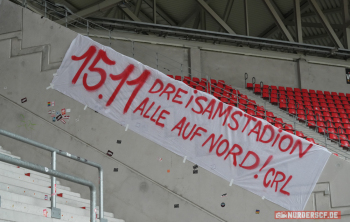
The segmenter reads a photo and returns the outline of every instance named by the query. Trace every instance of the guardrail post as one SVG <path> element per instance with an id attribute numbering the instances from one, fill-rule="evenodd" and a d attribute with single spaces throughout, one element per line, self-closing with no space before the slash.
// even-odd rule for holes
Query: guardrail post
<path id="1" fill-rule="evenodd" d="M 245 88 L 247 88 L 246 81 L 248 78 L 248 74 L 246 73 L 244 74 L 245 78 Z"/>
<path id="2" fill-rule="evenodd" d="M 104 210 L 103 199 L 103 189 L 101 189 L 103 186 L 103 169 L 101 168 L 99 168 L 99 175 L 100 189 L 99 191 L 100 199 L 99 214 L 100 222 L 107 222 L 107 219 L 103 219 L 104 215 L 104 211 L 103 208 Z"/>
<path id="3" fill-rule="evenodd" d="M 46 0 L 45 1 L 45 5 L 44 3 L 45 11 L 45 18 L 47 18 L 47 4 Z"/>
<path id="4" fill-rule="evenodd" d="M 57 193 L 56 188 L 56 177 L 52 176 L 51 177 L 51 216 L 52 218 L 61 219 L 61 210 L 57 208 L 56 207 L 56 197 Z M 52 170 L 56 170 L 56 152 L 51 152 L 51 162 Z"/>

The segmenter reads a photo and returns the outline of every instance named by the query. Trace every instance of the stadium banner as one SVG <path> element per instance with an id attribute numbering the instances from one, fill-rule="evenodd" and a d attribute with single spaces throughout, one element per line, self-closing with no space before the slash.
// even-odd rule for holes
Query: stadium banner
<path id="1" fill-rule="evenodd" d="M 53 88 L 154 142 L 228 181 L 254 193 L 287 209 L 297 211 L 303 210 L 318 180 L 331 153 L 325 148 L 311 143 L 294 135 L 277 128 L 266 121 L 249 115 L 236 107 L 227 105 L 211 95 L 194 89 L 179 81 L 173 79 L 158 71 L 139 62 L 134 59 L 121 54 L 86 37 L 78 35 L 71 44 L 57 73 L 52 82 Z"/>

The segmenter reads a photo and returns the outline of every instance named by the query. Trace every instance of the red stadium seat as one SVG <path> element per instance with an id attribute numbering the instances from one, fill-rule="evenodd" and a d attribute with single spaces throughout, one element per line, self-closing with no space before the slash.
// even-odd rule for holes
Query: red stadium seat
<path id="1" fill-rule="evenodd" d="M 339 122 L 335 122 L 335 124 L 334 122 L 335 128 L 339 129 L 337 128 L 343 128 L 343 125 Z"/>
<path id="2" fill-rule="evenodd" d="M 254 111 L 254 114 L 256 109 L 255 109 L 255 106 L 254 105 L 251 105 L 251 104 L 247 105 L 247 112 L 248 110 Z M 255 114 L 254 115 L 255 115 Z"/>
<path id="3" fill-rule="evenodd" d="M 280 86 L 278 88 L 279 91 L 286 91 L 285 88 L 286 87 Z"/>
<path id="4" fill-rule="evenodd" d="M 346 140 L 341 140 L 341 142 L 340 146 L 347 150 L 349 150 L 350 148 L 349 142 Z"/>
<path id="5" fill-rule="evenodd" d="M 284 123 L 282 118 L 275 118 L 275 125 L 277 123 L 278 124 L 282 124 L 283 126 Z"/>
<path id="6" fill-rule="evenodd" d="M 200 91 L 204 91 L 205 92 L 204 88 L 200 86 L 196 86 L 196 89 Z"/>
<path id="7" fill-rule="evenodd" d="M 350 124 L 350 120 L 348 119 L 341 119 L 343 124 Z"/>
<path id="8" fill-rule="evenodd" d="M 344 109 L 340 108 L 338 108 L 338 113 L 341 114 L 345 114 L 346 112 Z"/>
<path id="9" fill-rule="evenodd" d="M 297 113 L 297 119 L 300 121 L 305 122 L 306 120 L 305 112 L 303 110 L 299 110 L 298 108 Z"/>
<path id="10" fill-rule="evenodd" d="M 332 128 L 328 128 L 328 136 L 330 140 L 338 141 L 338 136 L 336 134 L 335 130 Z"/>
<path id="11" fill-rule="evenodd" d="M 225 103 L 229 103 L 229 100 L 227 98 L 223 97 L 221 97 L 220 100 Z"/>
<path id="12" fill-rule="evenodd" d="M 239 104 L 244 104 L 244 105 L 248 104 L 246 99 L 239 99 Z"/>
<path id="13" fill-rule="evenodd" d="M 256 111 L 252 110 L 247 109 L 246 113 L 247 111 L 247 114 L 254 116 L 255 116 L 255 112 Z"/>
<path id="14" fill-rule="evenodd" d="M 317 94 L 318 99 L 325 99 L 325 96 L 322 94 Z"/>
<path id="15" fill-rule="evenodd" d="M 223 80 L 218 80 L 218 84 L 219 83 L 223 85 L 225 85 L 225 81 Z"/>
<path id="16" fill-rule="evenodd" d="M 292 115 L 296 115 L 296 110 L 294 109 L 288 109 L 289 114 Z"/>
<path id="17" fill-rule="evenodd" d="M 317 122 L 318 133 L 323 134 L 325 134 L 325 131 L 326 127 L 324 123 L 325 122 Z"/>
<path id="18" fill-rule="evenodd" d="M 174 76 L 173 75 L 169 75 L 169 73 L 167 76 L 174 79 Z"/>
<path id="19" fill-rule="evenodd" d="M 307 115 L 307 119 L 308 123 L 307 122 L 308 127 L 315 128 L 316 127 L 316 123 L 315 119 L 313 115 Z"/>
<path id="20" fill-rule="evenodd" d="M 298 88 L 294 88 L 294 92 L 300 92 L 302 91 Z"/>
<path id="21" fill-rule="evenodd" d="M 331 92 L 331 95 L 334 96 L 338 96 L 338 93 L 336 92 Z"/>
<path id="22" fill-rule="evenodd" d="M 198 77 L 193 77 L 192 80 L 193 81 L 199 83 L 197 82 L 201 82 L 200 81 Z"/>
<path id="23" fill-rule="evenodd" d="M 261 93 L 261 89 L 260 84 L 255 84 L 254 89 L 254 93 L 259 94 Z"/>
<path id="24" fill-rule="evenodd" d="M 326 96 L 327 95 L 331 95 L 329 91 L 324 91 L 324 95 Z"/>
<path id="25" fill-rule="evenodd" d="M 266 112 L 266 116 L 270 117 L 271 118 L 276 118 L 276 116 L 274 116 L 273 112 Z"/>
<path id="26" fill-rule="evenodd" d="M 323 92 L 321 90 L 317 90 L 316 93 L 319 95 L 323 95 Z"/>
<path id="27" fill-rule="evenodd" d="M 334 117 L 333 120 L 334 123 L 341 123 L 341 122 L 340 118 Z"/>
<path id="28" fill-rule="evenodd" d="M 229 93 L 224 92 L 223 94 L 222 92 L 222 97 L 229 99 L 231 97 Z"/>
<path id="29" fill-rule="evenodd" d="M 241 104 L 238 104 L 238 108 L 244 111 L 246 111 L 246 106 Z"/>
<path id="30" fill-rule="evenodd" d="M 331 113 L 331 117 L 335 118 L 339 118 L 339 117 L 338 113 Z"/>
<path id="31" fill-rule="evenodd" d="M 296 136 L 303 138 L 307 138 L 307 136 L 306 136 L 300 131 L 296 131 Z"/>

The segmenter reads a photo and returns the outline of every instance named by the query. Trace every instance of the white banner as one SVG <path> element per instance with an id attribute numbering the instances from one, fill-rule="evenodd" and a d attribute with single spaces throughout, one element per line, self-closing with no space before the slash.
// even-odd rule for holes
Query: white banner
<path id="1" fill-rule="evenodd" d="M 164 74 L 137 61 L 121 54 L 86 37 L 78 35 L 71 45 L 53 81 L 54 89 L 74 99 L 107 117 L 125 126 L 137 133 L 177 154 L 215 174 L 237 185 L 271 201 L 289 210 L 303 210 L 312 191 L 331 153 L 325 148 L 312 144 L 305 140 L 277 128 L 265 121 L 248 115 L 238 108 L 223 103 L 211 95 L 191 88 L 185 84 L 170 78 Z"/>

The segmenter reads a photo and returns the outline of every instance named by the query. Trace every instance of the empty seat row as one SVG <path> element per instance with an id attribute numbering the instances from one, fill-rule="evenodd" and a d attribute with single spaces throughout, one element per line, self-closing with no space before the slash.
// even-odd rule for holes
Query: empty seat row
<path id="1" fill-rule="evenodd" d="M 350 113 L 350 93 L 341 93 L 325 91 L 323 92 L 319 90 L 311 90 L 280 86 L 279 87 L 266 85 L 260 86 L 260 84 L 249 84 L 247 84 L 247 88 L 252 90 L 256 94 L 260 94 L 263 99 L 267 99 L 273 104 L 284 110 L 301 122 L 305 122 L 308 127 L 313 128 L 321 134 L 327 134 L 329 139 L 334 140 L 338 140 L 340 146 L 349 150 L 350 150 L 349 142 L 350 138 L 341 136 L 350 133 Z M 333 132 L 334 129 L 349 130 L 345 132 Z"/>

